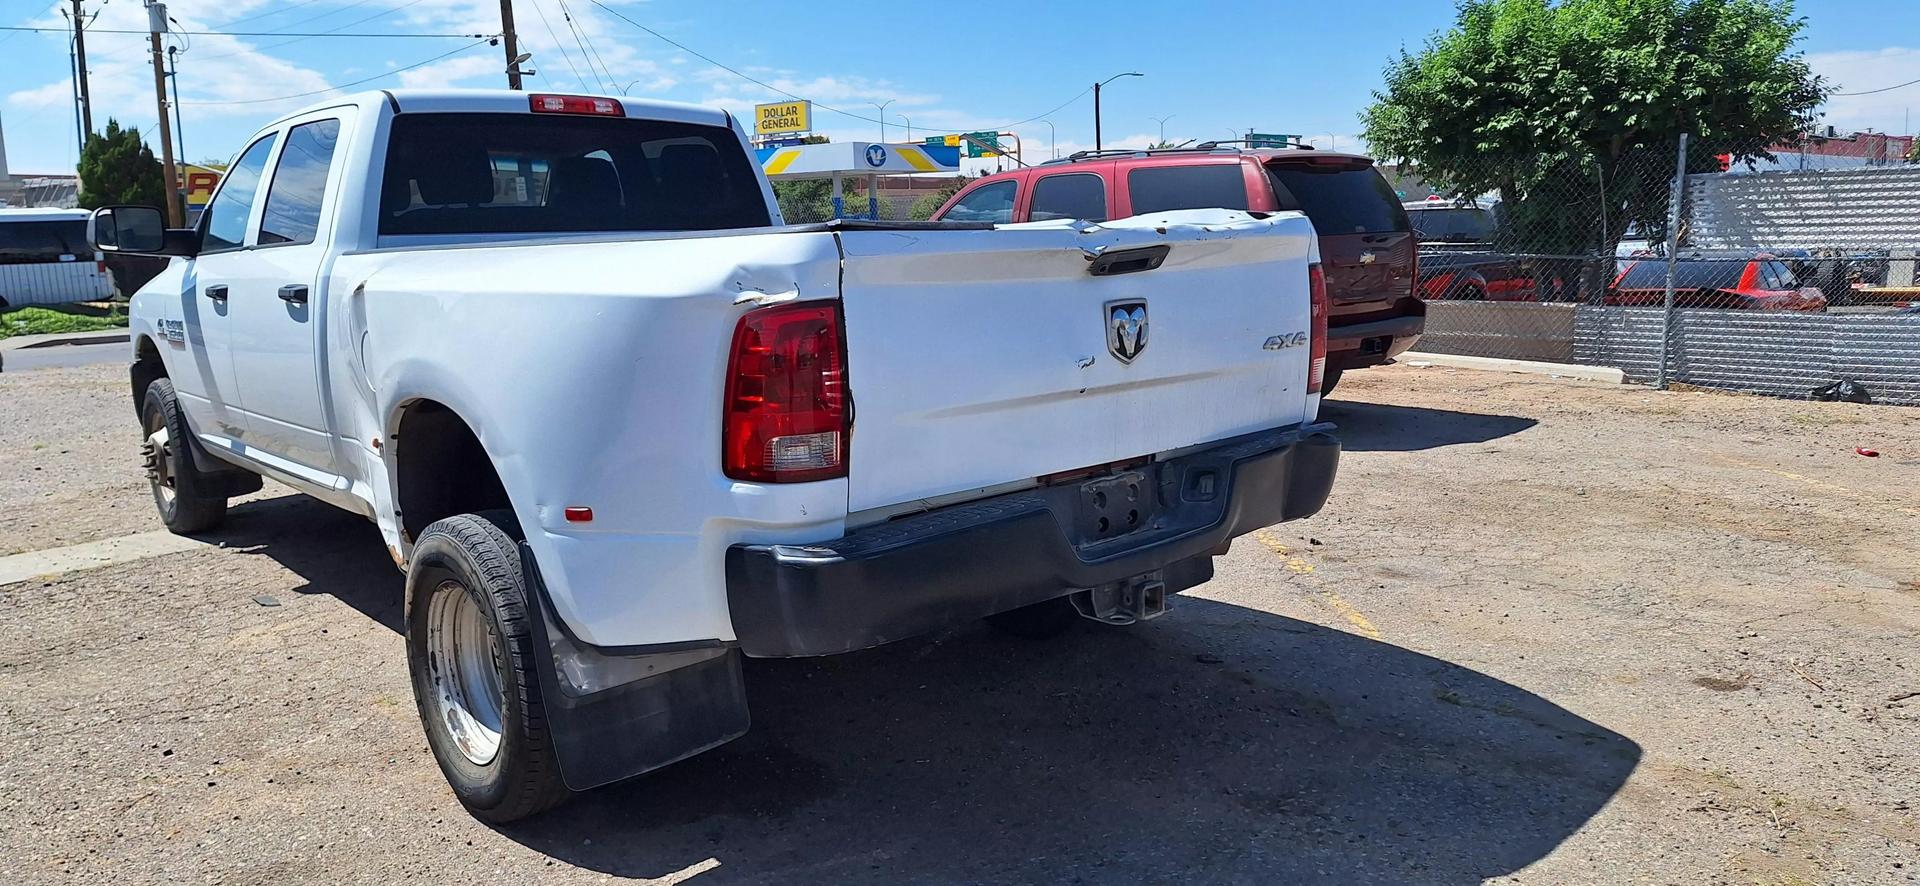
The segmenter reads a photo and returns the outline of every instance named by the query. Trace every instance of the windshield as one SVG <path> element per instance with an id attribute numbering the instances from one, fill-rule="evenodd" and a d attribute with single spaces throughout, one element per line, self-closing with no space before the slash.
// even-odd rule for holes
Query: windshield
<path id="1" fill-rule="evenodd" d="M 1408 218 L 1396 193 L 1371 165 L 1328 165 L 1304 162 L 1281 162 L 1267 166 L 1281 209 L 1300 209 L 1307 215 L 1320 235 L 1402 232 L 1409 230 Z"/>
<path id="2" fill-rule="evenodd" d="M 1434 209 L 1423 208 L 1409 210 L 1407 214 L 1420 241 L 1463 243 L 1490 242 L 1494 233 L 1494 224 L 1491 212 L 1477 207 Z"/>
<path id="3" fill-rule="evenodd" d="M 0 222 L 0 261 L 19 263 L 58 261 L 62 255 L 92 255 L 93 251 L 86 241 L 87 222 L 83 219 L 13 222 Z"/>
<path id="4" fill-rule="evenodd" d="M 715 230 L 769 225 L 771 219 L 753 166 L 732 130 L 721 127 L 661 121 L 524 114 L 401 114 L 393 122 L 382 192 L 379 227 L 381 235 Z"/>

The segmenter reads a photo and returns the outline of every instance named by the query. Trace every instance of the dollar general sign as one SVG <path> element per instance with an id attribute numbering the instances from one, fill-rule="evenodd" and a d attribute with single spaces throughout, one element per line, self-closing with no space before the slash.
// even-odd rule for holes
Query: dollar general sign
<path id="1" fill-rule="evenodd" d="M 810 131 L 811 101 L 793 101 L 778 103 L 755 105 L 756 135 L 767 135 L 804 132 Z"/>

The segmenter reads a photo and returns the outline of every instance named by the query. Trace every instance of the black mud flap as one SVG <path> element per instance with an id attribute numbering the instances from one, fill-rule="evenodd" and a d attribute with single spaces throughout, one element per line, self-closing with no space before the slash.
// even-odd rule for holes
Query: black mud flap
<path id="1" fill-rule="evenodd" d="M 563 781 L 571 790 L 585 791 L 647 772 L 717 747 L 746 733 L 750 723 L 738 650 L 718 643 L 690 644 L 637 654 L 610 655 L 570 636 L 555 614 L 529 548 L 523 540 L 520 550 L 527 586 L 536 598 L 529 607 L 542 696 Z"/>

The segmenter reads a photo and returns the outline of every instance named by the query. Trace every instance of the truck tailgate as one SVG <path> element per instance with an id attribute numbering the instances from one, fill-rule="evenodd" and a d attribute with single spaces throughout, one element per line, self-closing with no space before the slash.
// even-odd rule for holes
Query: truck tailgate
<path id="1" fill-rule="evenodd" d="M 984 488 L 1176 449 L 1309 419 L 1308 376 L 1309 285 L 1307 268 L 1315 248 L 1312 225 L 1295 212 L 1260 218 L 1216 209 L 1139 216 L 1096 226 L 1051 222 L 981 231 L 841 231 L 849 388 L 855 409 L 850 458 L 849 510 L 855 512 Z M 1152 269 L 1095 276 L 1090 253 L 1113 254 L 1165 246 L 1164 262 Z M 1109 341 L 1114 311 L 1144 322 L 1138 337 Z"/>

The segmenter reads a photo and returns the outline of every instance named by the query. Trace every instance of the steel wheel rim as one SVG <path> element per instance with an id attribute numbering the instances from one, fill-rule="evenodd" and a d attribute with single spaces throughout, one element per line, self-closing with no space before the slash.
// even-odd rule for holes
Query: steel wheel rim
<path id="1" fill-rule="evenodd" d="M 471 764 L 485 766 L 497 756 L 501 741 L 504 698 L 497 666 L 497 646 L 488 616 L 459 582 L 448 578 L 437 586 L 429 608 L 427 650 L 435 711 L 456 748 Z"/>
<path id="2" fill-rule="evenodd" d="M 156 416 L 156 427 L 150 429 L 142 447 L 145 466 L 156 496 L 164 506 L 171 506 L 177 497 L 174 478 L 170 472 L 169 445 L 169 433 L 165 425 L 163 416 Z"/>

